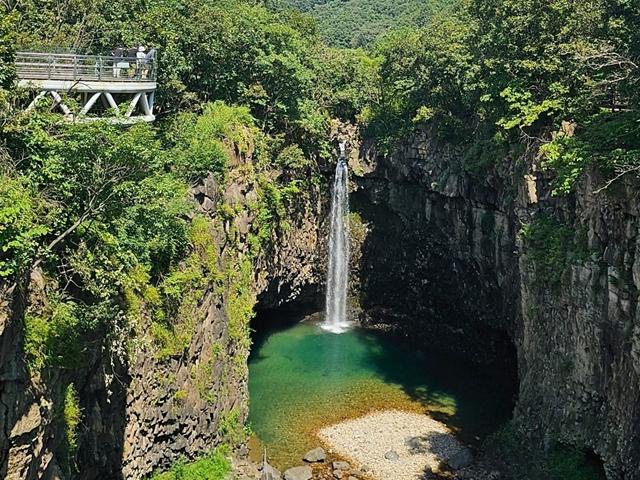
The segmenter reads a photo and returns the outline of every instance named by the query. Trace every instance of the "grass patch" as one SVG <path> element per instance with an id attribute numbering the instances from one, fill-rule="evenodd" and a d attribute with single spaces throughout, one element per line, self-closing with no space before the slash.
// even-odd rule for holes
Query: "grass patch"
<path id="1" fill-rule="evenodd" d="M 64 406 L 65 437 L 70 455 L 75 455 L 78 446 L 77 431 L 81 420 L 82 414 L 79 403 L 78 395 L 73 383 L 70 383 L 65 390 Z"/>
<path id="2" fill-rule="evenodd" d="M 246 360 L 245 356 L 240 352 L 248 352 L 251 345 L 249 324 L 254 315 L 254 308 L 256 300 L 256 296 L 253 290 L 252 264 L 248 259 L 240 262 L 238 270 L 231 267 L 228 272 L 229 284 L 226 301 L 226 311 L 228 319 L 229 339 L 236 347 L 235 357 L 236 361 L 244 365 Z"/>
<path id="3" fill-rule="evenodd" d="M 231 471 L 231 463 L 225 454 L 224 449 L 217 449 L 208 455 L 199 459 L 192 463 L 188 463 L 184 460 L 179 461 L 167 472 L 155 474 L 151 477 L 151 480 L 224 480 Z"/>
<path id="4" fill-rule="evenodd" d="M 238 408 L 234 408 L 229 411 L 222 413 L 220 417 L 219 430 L 227 444 L 235 446 L 240 444 L 245 441 L 248 433 L 241 419 L 241 413 Z"/>
<path id="5" fill-rule="evenodd" d="M 77 472 L 77 468 L 75 459 L 79 444 L 78 437 L 78 432 L 82 417 L 82 411 L 80 407 L 78 394 L 73 383 L 65 387 L 62 405 L 58 409 L 58 415 L 61 415 L 64 426 L 64 441 L 61 445 L 61 450 L 58 452 L 60 460 L 60 465 L 62 469 L 66 474 L 66 478 L 74 478 L 74 474 Z"/>

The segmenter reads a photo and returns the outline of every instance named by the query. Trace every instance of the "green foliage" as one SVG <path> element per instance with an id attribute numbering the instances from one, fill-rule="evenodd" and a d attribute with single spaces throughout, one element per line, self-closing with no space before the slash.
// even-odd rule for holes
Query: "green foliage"
<path id="1" fill-rule="evenodd" d="M 241 261 L 237 268 L 232 265 L 228 271 L 228 284 L 226 298 L 226 309 L 230 341 L 235 345 L 236 351 L 235 358 L 240 365 L 244 365 L 250 346 L 249 326 L 250 322 L 254 315 L 254 308 L 256 300 L 256 296 L 253 287 L 253 273 L 251 261 L 247 259 Z"/>
<path id="2" fill-rule="evenodd" d="M 161 360 L 182 355 L 190 345 L 197 320 L 197 309 L 209 282 L 215 283 L 221 281 L 221 276 L 218 265 L 218 248 L 214 240 L 209 221 L 201 216 L 194 216 L 188 234 L 190 252 L 183 262 L 175 266 L 163 280 L 160 285 L 159 290 L 163 307 L 161 315 L 156 315 L 151 325 L 151 334 L 157 347 L 156 357 Z"/>
<path id="3" fill-rule="evenodd" d="M 82 417 L 82 412 L 80 406 L 77 392 L 73 383 L 71 383 L 66 387 L 64 395 L 64 407 L 63 411 L 65 427 L 65 439 L 69 456 L 73 457 L 77 451 L 78 445 L 78 430 Z"/>
<path id="4" fill-rule="evenodd" d="M 12 158 L 23 158 L 13 184 L 15 188 L 3 191 L 3 206 L 7 200 L 19 207 L 27 223 L 32 219 L 32 225 L 17 225 L 23 231 L 11 233 L 15 242 L 22 242 L 21 237 L 34 238 L 34 231 L 39 233 L 40 247 L 28 244 L 20 249 L 31 258 L 18 257 L 23 265 L 40 259 L 53 263 L 64 256 L 78 264 L 92 264 L 92 270 L 78 265 L 79 274 L 87 276 L 96 295 L 113 291 L 118 282 L 118 272 L 136 265 L 132 255 L 154 264 L 166 265 L 180 254 L 180 244 L 184 243 L 185 222 L 181 218 L 190 208 L 185 199 L 187 187 L 161 172 L 163 167 L 159 160 L 159 144 L 152 129 L 146 125 L 135 125 L 123 131 L 117 126 L 101 122 L 73 124 L 59 123 L 55 117 L 44 115 L 29 115 L 15 118 L 5 129 Z M 70 241 L 77 247 L 66 251 L 65 246 Z"/>
<path id="5" fill-rule="evenodd" d="M 361 246 L 365 240 L 367 235 L 367 226 L 363 220 L 359 212 L 350 212 L 348 215 L 348 223 L 349 229 L 350 239 L 352 246 Z"/>
<path id="6" fill-rule="evenodd" d="M 221 360 L 222 346 L 218 343 L 213 344 L 213 350 L 212 357 L 191 367 L 190 375 L 197 389 L 200 398 L 212 403 L 217 399 L 213 391 L 214 385 L 214 372 L 213 370 L 215 362 Z"/>
<path id="7" fill-rule="evenodd" d="M 427 125 L 440 136 L 465 148 L 469 171 L 477 172 L 494 163 L 486 157 L 493 142 L 497 147 L 496 158 L 518 158 L 499 151 L 510 145 L 550 143 L 543 148 L 546 167 L 558 174 L 555 194 L 567 193 L 586 166 L 596 165 L 611 177 L 637 171 L 638 160 L 636 111 L 639 101 L 637 85 L 640 80 L 640 72 L 637 67 L 640 18 L 627 0 L 578 3 L 572 1 L 464 0 L 457 9 L 435 17 L 423 28 L 397 31 L 381 39 L 374 50 L 383 59 L 380 69 L 381 92 L 378 99 L 361 111 L 369 126 L 368 133 L 379 138 L 382 146 L 389 148 L 416 128 Z M 571 124 L 576 133 L 563 131 L 565 124 Z"/>
<path id="8" fill-rule="evenodd" d="M 573 229 L 550 216 L 539 216 L 531 223 L 524 226 L 520 233 L 525 242 L 526 253 L 535 268 L 535 272 L 540 284 L 553 288 L 559 287 L 562 277 L 568 266 L 572 263 L 585 260 L 589 255 L 586 244 L 584 244 L 580 235 L 576 235 Z"/>
<path id="9" fill-rule="evenodd" d="M 299 9 L 313 16 L 317 21 L 322 36 L 329 45 L 340 47 L 355 48 L 368 46 L 387 31 L 394 28 L 405 26 L 417 26 L 425 24 L 433 13 L 438 11 L 454 2 L 443 0 L 402 0 L 398 1 L 384 0 L 273 0 L 268 3 L 275 9 L 290 8 Z"/>
<path id="10" fill-rule="evenodd" d="M 36 252 L 39 238 L 47 234 L 49 230 L 46 225 L 39 224 L 40 217 L 43 213 L 43 204 L 26 186 L 26 181 L 21 178 L 12 178 L 2 175 L 0 179 L 0 278 L 5 278 L 25 270 Z"/>
<path id="11" fill-rule="evenodd" d="M 229 445 L 238 445 L 246 440 L 247 433 L 241 419 L 241 412 L 236 406 L 234 408 L 221 414 L 218 428 L 222 436 Z"/>
<path id="12" fill-rule="evenodd" d="M 229 165 L 231 154 L 247 155 L 251 153 L 255 147 L 257 132 L 254 126 L 254 120 L 247 107 L 228 106 L 220 101 L 205 105 L 202 114 L 197 116 L 189 113 L 180 114 L 172 123 L 167 138 L 175 145 L 169 153 L 169 162 L 180 175 L 190 181 L 202 178 L 209 172 L 216 174 L 218 178 L 223 178 Z"/>
<path id="13" fill-rule="evenodd" d="M 7 94 L 5 90 L 11 86 L 15 77 L 15 69 L 13 60 L 15 51 L 15 30 L 17 22 L 17 17 L 16 13 L 10 14 L 6 11 L 6 8 L 3 4 L 0 8 L 0 111 L 4 110 Z M 0 118 L 5 115 L 0 114 Z"/>
<path id="14" fill-rule="evenodd" d="M 355 50 L 333 49 L 320 49 L 316 68 L 318 80 L 318 90 L 316 94 L 318 103 L 327 109 L 332 116 L 351 122 L 362 120 L 366 121 L 364 113 L 373 104 L 380 103 L 380 90 L 379 65 L 382 60 L 380 56 L 372 57 L 369 53 L 359 49 Z"/>
<path id="15" fill-rule="evenodd" d="M 128 205 L 126 211 L 113 220 L 113 226 L 119 247 L 135 255 L 137 261 L 152 266 L 152 275 L 157 276 L 159 272 L 167 269 L 174 260 L 184 255 L 189 226 L 183 217 L 194 208 L 187 197 L 188 187 L 182 180 L 170 174 L 162 173 L 154 173 L 136 183 L 130 185 Z"/>
<path id="16" fill-rule="evenodd" d="M 296 171 L 304 169 L 306 167 L 310 166 L 311 162 L 305 155 L 301 148 L 297 145 L 291 145 L 284 148 L 279 154 L 276 159 L 276 163 L 286 169 Z"/>
<path id="17" fill-rule="evenodd" d="M 84 350 L 81 340 L 82 332 L 88 326 L 84 323 L 77 304 L 73 301 L 55 294 L 47 300 L 42 312 L 37 313 L 27 312 L 24 319 L 25 325 L 24 347 L 27 363 L 33 374 L 47 367 L 57 367 L 71 369 L 76 368 L 80 363 L 82 354 Z"/>
<path id="18" fill-rule="evenodd" d="M 313 74 L 310 61 L 313 57 L 312 45 L 317 41 L 313 38 L 305 38 L 299 23 L 287 24 L 261 6 L 245 2 L 190 0 L 177 6 L 175 1 L 156 3 L 136 19 L 136 28 L 149 44 L 156 46 L 161 53 L 159 75 L 161 109 L 197 99 L 206 101 L 212 98 L 220 99 L 230 104 L 247 104 L 251 109 L 252 113 L 267 130 L 279 129 L 288 130 L 292 120 L 300 119 L 299 99 L 309 98 L 313 91 Z"/>
<path id="19" fill-rule="evenodd" d="M 183 460 L 174 465 L 168 472 L 152 475 L 151 480 L 225 480 L 231 471 L 231 464 L 226 455 L 220 448 L 192 463 L 188 463 Z"/>
<path id="20" fill-rule="evenodd" d="M 466 115 L 470 99 L 471 79 L 475 69 L 470 42 L 471 29 L 468 19 L 458 16 L 436 17 L 430 27 L 422 31 L 401 30 L 385 37 L 376 47 L 376 53 L 384 58 L 380 68 L 380 76 L 383 80 L 382 85 L 381 103 L 373 108 L 369 129 L 370 134 L 380 137 L 382 144 L 393 144 L 397 139 L 410 133 L 417 125 L 432 122 L 438 125 L 443 136 L 459 138 L 468 134 L 468 119 Z"/>
<path id="21" fill-rule="evenodd" d="M 188 396 L 188 393 L 184 390 L 177 390 L 173 395 L 173 399 L 178 402 L 182 402 L 186 400 Z"/>
<path id="22" fill-rule="evenodd" d="M 193 253 L 187 258 L 187 267 L 179 266 L 166 277 L 160 287 L 163 297 L 164 310 L 166 314 L 151 323 L 151 334 L 157 348 L 155 354 L 157 359 L 162 360 L 182 355 L 189 347 L 195 330 L 196 314 L 197 307 L 205 288 L 205 278 L 201 276 L 201 271 L 196 257 Z"/>
<path id="23" fill-rule="evenodd" d="M 627 112 L 605 112 L 597 114 L 590 118 L 573 135 L 560 131 L 552 141 L 541 148 L 543 156 L 543 167 L 556 173 L 553 194 L 560 195 L 569 193 L 582 172 L 587 165 L 595 164 L 606 174 L 610 176 L 637 171 L 640 167 L 640 114 L 635 111 Z"/>
<path id="24" fill-rule="evenodd" d="M 0 191 L 0 259 L 3 275 L 15 280 L 18 274 L 39 263 L 52 280 L 50 302 L 42 308 L 30 308 L 25 318 L 25 347 L 28 361 L 33 371 L 48 367 L 74 368 L 79 362 L 86 343 L 106 339 L 104 333 L 112 331 L 121 318 L 119 296 L 124 295 L 127 317 L 136 326 L 145 311 L 161 324 L 166 317 L 163 300 L 154 284 L 188 252 L 188 222 L 186 216 L 193 207 L 187 196 L 188 185 L 174 174 L 166 172 L 159 141 L 151 126 L 140 124 L 125 128 L 102 122 L 76 124 L 62 123 L 54 116 L 42 114 L 16 116 L 4 126 L 3 134 L 7 144 L 7 155 L 0 157 L 5 174 Z M 56 289 L 56 282 L 66 287 Z M 21 162 L 13 162 L 12 158 L 21 158 Z"/>

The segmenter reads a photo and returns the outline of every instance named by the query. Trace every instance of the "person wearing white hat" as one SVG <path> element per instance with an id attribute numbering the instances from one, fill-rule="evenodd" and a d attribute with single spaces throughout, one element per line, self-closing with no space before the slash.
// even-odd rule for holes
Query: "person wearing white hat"
<path id="1" fill-rule="evenodd" d="M 146 62 L 145 61 L 146 57 L 145 50 L 146 50 L 144 46 L 140 45 L 136 54 L 137 72 L 138 77 L 142 77 L 143 73 L 143 67 Z"/>

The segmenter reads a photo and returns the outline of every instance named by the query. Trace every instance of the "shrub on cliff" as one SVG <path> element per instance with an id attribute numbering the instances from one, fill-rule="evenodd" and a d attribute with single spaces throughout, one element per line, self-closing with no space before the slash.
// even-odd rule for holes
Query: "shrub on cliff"
<path id="1" fill-rule="evenodd" d="M 226 479 L 231 471 L 231 465 L 225 454 L 220 450 L 216 450 L 208 455 L 192 463 L 188 463 L 182 460 L 172 467 L 169 471 L 152 476 L 150 480 L 222 480 Z"/>

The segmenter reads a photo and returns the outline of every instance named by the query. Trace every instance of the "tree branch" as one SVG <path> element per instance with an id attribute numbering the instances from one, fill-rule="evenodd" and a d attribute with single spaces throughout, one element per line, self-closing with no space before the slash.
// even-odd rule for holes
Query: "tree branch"
<path id="1" fill-rule="evenodd" d="M 640 172 L 640 165 L 636 165 L 627 167 L 623 170 L 617 175 L 613 178 L 606 182 L 604 186 L 601 187 L 593 192 L 594 194 L 598 194 L 607 189 L 614 183 L 620 179 L 624 176 L 635 171 L 636 173 Z"/>

